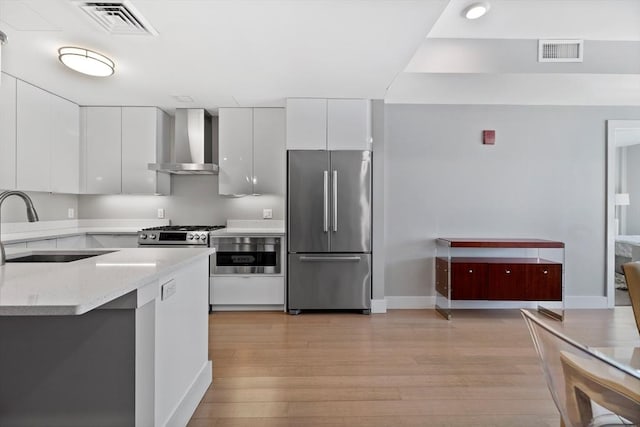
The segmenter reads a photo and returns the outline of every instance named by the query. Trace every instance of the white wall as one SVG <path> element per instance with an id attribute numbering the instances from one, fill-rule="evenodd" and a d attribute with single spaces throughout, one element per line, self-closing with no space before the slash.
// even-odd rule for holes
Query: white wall
<path id="1" fill-rule="evenodd" d="M 624 217 L 626 217 L 626 234 L 636 235 L 640 235 L 640 145 L 634 145 L 626 147 L 626 186 L 630 199 L 630 206 L 619 207 L 619 209 L 624 211 Z"/>
<path id="2" fill-rule="evenodd" d="M 262 219 L 262 208 L 273 208 L 273 219 L 284 219 L 284 197 L 275 195 L 250 196 L 238 198 L 225 197 L 217 195 L 218 187 L 218 177 L 211 175 L 173 175 L 172 180 L 172 192 L 171 196 L 91 195 L 79 195 L 79 217 L 83 219 L 106 218 L 156 218 L 157 208 L 165 208 L 166 218 L 171 219 L 173 224 L 194 224 L 203 225 L 224 224 L 227 219 Z"/>
<path id="3" fill-rule="evenodd" d="M 78 196 L 69 194 L 56 194 L 41 192 L 27 192 L 33 202 L 41 221 L 62 220 L 67 218 L 68 208 L 73 208 L 77 217 L 78 209 Z M 25 206 L 24 202 L 18 197 L 13 196 L 5 200 L 2 206 L 2 210 L 0 214 L 1 222 L 27 222 Z"/>
<path id="4" fill-rule="evenodd" d="M 559 240 L 566 242 L 566 274 L 567 296 L 601 296 L 605 294 L 605 202 L 606 152 L 605 119 L 640 119 L 640 107 L 483 106 L 457 105 L 387 105 L 385 114 L 387 126 L 385 168 L 386 184 L 386 296 L 435 295 L 432 267 L 436 237 L 526 237 Z M 481 140 L 482 129 L 496 129 L 496 146 L 483 146 Z"/>

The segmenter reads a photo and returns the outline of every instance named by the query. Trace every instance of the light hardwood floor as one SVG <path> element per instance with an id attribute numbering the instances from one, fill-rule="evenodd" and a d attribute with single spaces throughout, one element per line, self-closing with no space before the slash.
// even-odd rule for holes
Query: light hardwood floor
<path id="1" fill-rule="evenodd" d="M 397 310 L 374 315 L 322 313 L 292 316 L 282 313 L 265 312 L 215 313 L 210 316 L 210 356 L 213 361 L 213 383 L 189 423 L 189 427 L 264 426 L 400 426 L 559 426 L 559 416 L 548 391 L 530 338 L 524 322 L 517 310 L 457 310 L 452 321 L 447 322 L 430 310 Z M 577 311 L 568 314 L 564 326 L 567 332 L 583 336 L 594 345 L 604 345 L 622 339 L 640 344 L 630 307 L 615 310 Z M 630 331 L 620 332 L 628 324 Z"/>

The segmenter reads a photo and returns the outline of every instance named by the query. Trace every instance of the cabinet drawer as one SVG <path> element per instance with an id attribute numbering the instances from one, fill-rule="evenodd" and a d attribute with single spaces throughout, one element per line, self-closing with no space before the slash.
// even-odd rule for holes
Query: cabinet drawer
<path id="1" fill-rule="evenodd" d="M 523 264 L 489 264 L 489 282 L 488 299 L 493 300 L 521 300 L 525 299 L 525 294 L 526 266 Z"/>
<path id="2" fill-rule="evenodd" d="M 454 300 L 482 300 L 487 299 L 487 264 L 481 263 L 452 263 L 451 270 L 451 298 Z"/>
<path id="3" fill-rule="evenodd" d="M 280 305 L 284 304 L 284 276 L 215 276 L 210 278 L 210 304 L 215 305 Z"/>
<path id="4" fill-rule="evenodd" d="M 559 301 L 562 297 L 562 266 L 559 264 L 536 264 L 532 265 L 527 265 L 527 274 L 525 300 L 550 300 Z"/>

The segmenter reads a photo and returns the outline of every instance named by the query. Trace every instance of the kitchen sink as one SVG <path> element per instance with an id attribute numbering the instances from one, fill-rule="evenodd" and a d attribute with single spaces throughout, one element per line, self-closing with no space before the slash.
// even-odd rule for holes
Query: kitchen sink
<path id="1" fill-rule="evenodd" d="M 20 256 L 6 259 L 6 263 L 66 263 L 110 253 L 116 251 L 75 251 L 63 252 L 53 251 L 49 252 L 39 251 L 37 252 L 33 252 L 28 255 Z"/>

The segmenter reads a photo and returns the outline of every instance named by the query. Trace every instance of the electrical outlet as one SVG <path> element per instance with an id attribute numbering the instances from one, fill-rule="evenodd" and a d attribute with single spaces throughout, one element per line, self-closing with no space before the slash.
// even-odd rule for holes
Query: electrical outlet
<path id="1" fill-rule="evenodd" d="M 71 219 L 75 218 L 75 209 L 73 208 L 68 208 L 68 218 Z"/>
<path id="2" fill-rule="evenodd" d="M 273 217 L 272 209 L 263 209 L 263 219 L 272 219 Z"/>
<path id="3" fill-rule="evenodd" d="M 160 219 L 164 219 L 165 217 L 165 210 L 162 208 L 158 208 L 157 211 L 157 218 Z"/>

